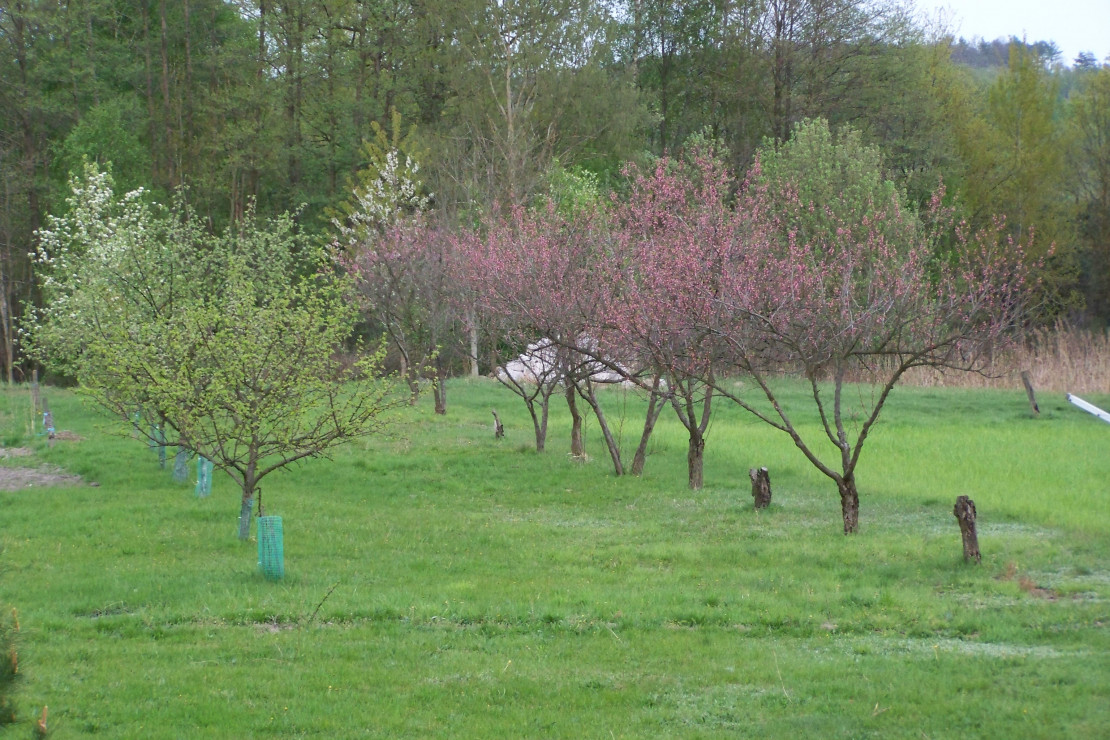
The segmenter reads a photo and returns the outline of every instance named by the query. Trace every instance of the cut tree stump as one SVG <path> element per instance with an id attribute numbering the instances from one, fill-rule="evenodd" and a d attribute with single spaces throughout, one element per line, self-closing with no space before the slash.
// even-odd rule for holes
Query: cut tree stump
<path id="1" fill-rule="evenodd" d="M 965 562 L 973 560 L 977 563 L 981 563 L 981 555 L 977 538 L 976 525 L 976 509 L 973 501 L 968 496 L 958 496 L 953 513 L 957 519 L 961 530 L 964 558 Z"/>
<path id="2" fill-rule="evenodd" d="M 749 475 L 752 485 L 752 494 L 754 501 L 754 508 L 757 510 L 767 508 L 771 502 L 772 495 L 769 477 L 769 470 L 765 467 L 753 468 L 749 470 Z"/>

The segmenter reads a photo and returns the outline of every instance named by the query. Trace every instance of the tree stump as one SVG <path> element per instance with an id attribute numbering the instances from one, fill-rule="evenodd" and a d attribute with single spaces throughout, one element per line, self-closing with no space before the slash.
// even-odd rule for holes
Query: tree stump
<path id="1" fill-rule="evenodd" d="M 502 439 L 505 433 L 503 425 L 498 416 L 496 410 L 491 410 L 495 422 L 494 427 L 495 439 Z"/>
<path id="2" fill-rule="evenodd" d="M 958 521 L 961 531 L 965 563 L 973 559 L 977 563 L 981 563 L 981 555 L 977 538 L 976 525 L 976 509 L 973 501 L 968 496 L 958 496 L 953 512 Z"/>
<path id="3" fill-rule="evenodd" d="M 752 485 L 752 494 L 754 501 L 754 507 L 756 510 L 763 509 L 769 506 L 772 496 L 768 470 L 765 466 L 760 468 L 753 468 L 749 470 L 749 475 Z"/>

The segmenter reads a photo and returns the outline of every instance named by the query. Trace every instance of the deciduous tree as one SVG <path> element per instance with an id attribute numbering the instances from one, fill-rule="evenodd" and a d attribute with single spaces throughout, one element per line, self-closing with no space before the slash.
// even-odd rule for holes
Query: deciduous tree
<path id="1" fill-rule="evenodd" d="M 1069 100 L 1068 107 L 1072 138 L 1069 161 L 1072 176 L 1070 183 L 1079 206 L 1079 234 L 1084 243 L 1084 273 L 1088 309 L 1103 320 L 1110 320 L 1110 65 L 1083 70 L 1078 89 Z"/>
<path id="2" fill-rule="evenodd" d="M 604 312 L 601 243 L 605 225 L 596 199 L 588 198 L 576 208 L 573 197 L 568 203 L 551 200 L 533 211 L 517 207 L 507 216 L 494 214 L 480 231 L 472 231 L 459 239 L 460 266 L 487 327 L 498 330 L 492 346 L 499 348 L 497 365 L 503 368 L 526 346 L 537 345 L 531 353 L 535 378 L 523 382 L 502 371 L 497 377 L 525 400 L 535 424 L 537 451 L 545 448 L 547 403 L 558 386 L 565 388 L 569 404 L 577 391 L 595 413 L 617 474 L 624 473 L 620 450 L 607 425 L 605 415 L 592 388 L 593 378 L 606 370 L 593 329 Z M 581 454 L 582 450 L 572 447 L 572 453 Z M 571 411 L 577 420 L 575 405 Z"/>
<path id="3" fill-rule="evenodd" d="M 84 179 L 75 179 L 67 215 L 53 218 L 42 234 L 38 260 L 42 267 L 44 308 L 29 317 L 28 342 L 39 360 L 50 366 L 64 366 L 79 380 L 81 393 L 125 421 L 136 411 L 162 425 L 155 441 L 204 456 L 232 477 L 241 490 L 240 540 L 248 538 L 252 504 L 264 477 L 302 459 L 321 456 L 337 444 L 381 430 L 397 400 L 390 382 L 377 378 L 380 354 L 345 362 L 341 351 L 356 318 L 347 283 L 335 273 L 326 254 L 298 231 L 288 216 L 269 221 L 246 218 L 235 229 L 214 237 L 205 232 L 182 204 L 170 212 L 144 203 L 141 191 L 116 198 L 108 176 L 90 169 Z"/>
<path id="4" fill-rule="evenodd" d="M 792 140 L 777 152 L 765 151 L 767 170 L 757 163 L 737 210 L 743 219 L 741 248 L 730 256 L 715 298 L 719 307 L 716 330 L 736 366 L 755 381 L 770 408 L 720 387 L 719 391 L 787 435 L 811 463 L 838 485 L 845 534 L 857 531 L 859 511 L 857 471 L 861 453 L 894 387 L 910 368 L 923 366 L 964 370 L 983 370 L 992 348 L 1006 340 L 1006 332 L 1023 321 L 1031 267 L 1022 245 L 1005 233 L 1002 222 L 973 234 L 962 224 L 949 231 L 939 192 L 923 222 L 891 183 L 882 180 L 877 153 L 862 147 L 850 131 L 837 142 L 822 121 L 799 126 Z M 783 402 L 777 380 L 783 370 L 799 373 L 808 381 L 820 432 L 810 436 Z M 859 389 L 848 386 L 853 379 L 865 382 Z"/>
<path id="5" fill-rule="evenodd" d="M 734 247 L 733 219 L 726 202 L 729 186 L 726 172 L 710 151 L 701 151 L 690 164 L 663 159 L 650 171 L 629 170 L 632 182 L 629 199 L 614 206 L 611 242 L 601 274 L 606 298 L 598 332 L 602 352 L 640 370 L 647 369 L 652 382 L 631 375 L 648 390 L 658 394 L 661 380 L 665 382 L 665 396 L 688 433 L 688 482 L 691 489 L 702 488 L 704 451 L 712 408 L 715 359 L 714 335 L 706 328 L 714 290 L 721 276 L 722 256 Z"/>

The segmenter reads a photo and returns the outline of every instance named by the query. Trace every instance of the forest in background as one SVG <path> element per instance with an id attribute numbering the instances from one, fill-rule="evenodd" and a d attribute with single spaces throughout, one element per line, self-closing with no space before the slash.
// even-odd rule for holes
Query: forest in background
<path id="1" fill-rule="evenodd" d="M 8 0 L 0 9 L 0 361 L 6 379 L 22 380 L 17 319 L 36 299 L 30 256 L 47 215 L 64 207 L 68 177 L 85 159 L 110 168 L 120 191 L 142 186 L 162 202 L 183 186 L 192 207 L 216 231 L 244 217 L 253 202 L 261 215 L 295 211 L 300 228 L 331 239 L 329 213 L 349 200 L 358 173 L 372 163 L 376 124 L 417 161 L 435 213 L 447 222 L 472 223 L 495 208 L 531 203 L 561 168 L 591 173 L 604 188 L 621 192 L 623 164 L 677 151 L 694 136 L 724 145 L 728 165 L 741 179 L 762 143 L 785 141 L 798 121 L 821 117 L 838 130 L 849 126 L 882 152 L 887 175 L 921 205 L 943 181 L 948 197 L 974 227 L 1002 214 L 1013 232 L 1035 231 L 1035 249 L 1055 248 L 1047 263 L 1056 316 L 1098 327 L 1110 321 L 1110 64 L 1087 54 L 1064 61 L 1051 41 L 965 41 L 924 25 L 905 2 L 854 0 L 315 0 Z"/>

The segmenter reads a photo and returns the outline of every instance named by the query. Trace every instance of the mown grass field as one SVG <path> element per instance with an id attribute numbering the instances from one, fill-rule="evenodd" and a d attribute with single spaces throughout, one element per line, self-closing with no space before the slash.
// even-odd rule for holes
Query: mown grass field
<path id="1" fill-rule="evenodd" d="M 447 417 L 435 417 L 426 398 L 392 437 L 366 440 L 263 482 L 265 505 L 284 519 L 286 579 L 269 583 L 256 570 L 256 544 L 236 541 L 238 493 L 221 473 L 206 500 L 159 468 L 154 454 L 65 391 L 47 391 L 58 427 L 82 437 L 48 449 L 44 439 L 27 433 L 30 403 L 26 388 L 0 393 L 0 431 L 6 446 L 30 446 L 36 455 L 0 461 L 4 465 L 54 464 L 100 485 L 0 491 L 0 605 L 17 608 L 22 623 L 20 713 L 29 719 L 47 705 L 56 738 L 430 737 L 703 738 L 725 737 L 1090 738 L 1110 736 L 1110 427 L 1054 396 L 1041 398 L 1042 416 L 1033 419 L 1022 391 L 898 389 L 863 457 L 860 534 L 843 536 L 835 487 L 810 467 L 786 437 L 721 403 L 709 435 L 704 491 L 686 490 L 684 429 L 667 416 L 661 421 L 643 479 L 613 477 L 595 424 L 588 427 L 588 462 L 569 459 L 569 415 L 554 401 L 548 452 L 537 456 L 523 405 L 491 381 L 455 381 Z M 978 508 L 982 566 L 964 565 L 952 505 L 959 494 L 971 495 Z M 643 402 L 615 389 L 604 398 L 630 456 L 639 434 Z M 768 511 L 753 511 L 747 468 L 769 466 L 775 500 Z M 506 420 L 508 439 L 493 440 L 491 407 Z M 28 737 L 29 723 L 0 735 Z M 1110 407 L 1110 395 L 1088 398 Z"/>

